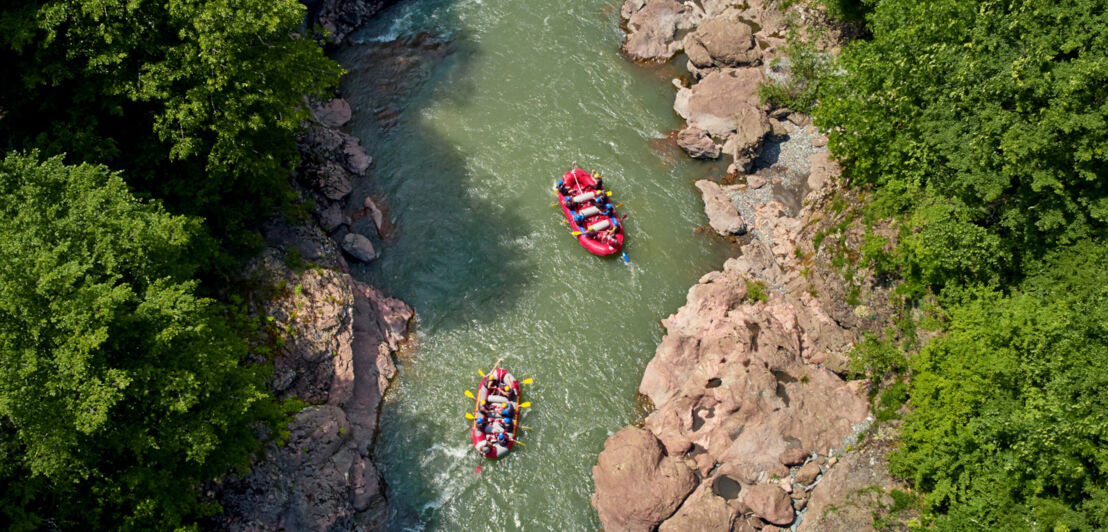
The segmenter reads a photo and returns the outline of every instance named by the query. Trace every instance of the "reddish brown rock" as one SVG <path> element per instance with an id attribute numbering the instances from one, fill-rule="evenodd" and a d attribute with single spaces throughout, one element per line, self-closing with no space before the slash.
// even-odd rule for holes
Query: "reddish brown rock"
<path id="1" fill-rule="evenodd" d="M 819 476 L 822 472 L 818 464 L 814 462 L 809 462 L 796 471 L 796 479 L 797 483 L 803 486 L 811 485 Z"/>
<path id="2" fill-rule="evenodd" d="M 710 226 L 721 235 L 725 236 L 742 234 L 746 232 L 746 225 L 735 206 L 719 184 L 708 180 L 699 180 L 694 184 L 701 192 L 705 205 L 705 211 L 708 216 Z"/>
<path id="3" fill-rule="evenodd" d="M 652 530 L 673 514 L 697 484 L 694 473 L 678 459 L 666 455 L 656 438 L 648 431 L 629 426 L 624 428 L 608 439 L 592 471 L 595 483 L 595 490 L 592 500 L 605 530 L 643 531 Z"/>
<path id="4" fill-rule="evenodd" d="M 741 122 L 750 122 L 753 116 L 765 114 L 758 109 L 757 86 L 765 80 L 760 68 L 742 68 L 712 72 L 691 88 L 683 88 L 679 90 L 675 99 L 674 110 L 691 124 L 706 130 L 709 134 L 719 137 L 729 136 L 738 129 Z M 766 117 L 765 126 L 768 132 L 769 123 Z"/>
<path id="5" fill-rule="evenodd" d="M 312 118 L 317 122 L 326 127 L 333 128 L 338 128 L 345 124 L 351 119 L 352 113 L 351 107 L 347 101 L 341 98 L 335 98 L 325 103 L 313 102 L 309 107 Z"/>
<path id="6" fill-rule="evenodd" d="M 690 126 L 681 130 L 677 137 L 677 143 L 690 157 L 697 158 L 714 159 L 719 157 L 721 153 L 721 148 L 710 137 L 704 130 L 694 126 Z"/>
<path id="7" fill-rule="evenodd" d="M 698 68 L 747 66 L 757 63 L 762 56 L 756 46 L 751 27 L 746 23 L 730 18 L 711 18 L 699 24 L 696 30 L 686 36 L 683 43 L 685 51 L 692 63 Z"/>
<path id="8" fill-rule="evenodd" d="M 807 450 L 799 448 L 791 448 L 781 452 L 780 459 L 783 465 L 790 466 L 799 465 L 805 462 L 811 454 Z"/>
<path id="9" fill-rule="evenodd" d="M 778 525 L 789 525 L 794 519 L 795 512 L 788 495 L 777 486 L 766 484 L 759 484 L 743 490 L 740 496 L 741 500 L 754 514 L 771 523 Z"/>
<path id="10" fill-rule="evenodd" d="M 841 173 L 837 164 L 830 159 L 830 154 L 825 151 L 820 151 L 815 153 L 809 157 L 811 168 L 807 182 L 808 186 L 811 190 L 818 190 L 823 188 Z"/>
<path id="11" fill-rule="evenodd" d="M 402 303 L 353 280 L 348 274 L 325 268 L 308 268 L 298 272 L 289 269 L 280 250 L 268 249 L 249 269 L 256 282 L 269 283 L 271 288 L 259 291 L 250 301 L 255 314 L 272 317 L 266 328 L 269 333 L 281 335 L 284 341 L 273 362 L 275 368 L 272 386 L 280 397 L 294 396 L 317 405 L 303 409 L 291 421 L 289 441 L 281 447 L 270 446 L 251 472 L 241 479 L 229 479 L 216 486 L 225 513 L 214 520 L 219 528 L 235 531 L 277 529 L 300 530 L 381 529 L 389 513 L 379 475 L 370 460 L 369 448 L 377 428 L 378 409 L 389 380 L 396 372 L 391 356 L 406 336 L 412 310 Z M 282 231 L 270 231 L 270 235 L 283 235 Z"/>
<path id="12" fill-rule="evenodd" d="M 636 61 L 666 61 L 673 57 L 681 48 L 681 44 L 675 40 L 678 31 L 692 29 L 703 17 L 703 11 L 693 3 L 674 0 L 628 0 L 621 6 L 621 15 L 628 33 L 621 48 L 627 57 Z"/>
<path id="13" fill-rule="evenodd" d="M 730 503 L 721 496 L 714 493 L 711 482 L 704 482 L 689 496 L 675 514 L 661 524 L 658 528 L 658 532 L 684 532 L 688 531 L 719 532 L 729 532 L 738 514 L 737 509 L 738 505 L 736 500 Z"/>

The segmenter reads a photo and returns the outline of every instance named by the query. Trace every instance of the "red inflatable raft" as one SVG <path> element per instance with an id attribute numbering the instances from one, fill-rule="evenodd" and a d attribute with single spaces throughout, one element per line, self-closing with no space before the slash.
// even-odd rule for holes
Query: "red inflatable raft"
<path id="1" fill-rule="evenodd" d="M 478 453 L 487 458 L 499 458 L 509 453 L 514 445 L 519 425 L 520 395 L 520 382 L 504 368 L 496 368 L 482 379 L 476 398 L 474 420 L 471 429 L 471 440 Z M 490 379 L 493 381 L 491 390 Z M 506 386 L 510 391 L 504 391 Z M 488 408 L 483 411 L 485 404 Z"/>
<path id="2" fill-rule="evenodd" d="M 591 253 L 601 256 L 608 256 L 620 252 L 623 246 L 624 234 L 622 222 L 608 198 L 606 191 L 598 187 L 595 178 L 583 169 L 577 168 L 565 173 L 562 179 L 556 186 L 561 207 L 573 231 L 579 233 L 578 242 Z"/>

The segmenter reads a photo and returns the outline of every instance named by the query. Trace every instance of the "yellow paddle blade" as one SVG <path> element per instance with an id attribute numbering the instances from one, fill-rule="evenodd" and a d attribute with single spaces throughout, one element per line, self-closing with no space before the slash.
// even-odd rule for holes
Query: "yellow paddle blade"
<path id="1" fill-rule="evenodd" d="M 531 406 L 531 403 L 529 402 L 524 402 L 519 405 L 519 408 L 527 408 Z"/>
<path id="2" fill-rule="evenodd" d="M 533 378 L 527 378 L 522 381 L 522 384 L 530 384 L 533 382 Z"/>
<path id="3" fill-rule="evenodd" d="M 520 425 L 519 428 L 523 429 L 524 430 L 531 430 L 531 427 L 527 426 Z"/>
<path id="4" fill-rule="evenodd" d="M 473 414 L 467 412 L 465 415 L 466 419 L 473 420 L 474 418 Z"/>
<path id="5" fill-rule="evenodd" d="M 485 373 L 481 370 L 479 369 L 477 370 L 480 376 L 485 377 Z"/>
<path id="6" fill-rule="evenodd" d="M 472 399 L 475 398 L 472 392 L 468 390 L 465 390 L 465 395 L 468 397 Z"/>
<path id="7" fill-rule="evenodd" d="M 606 191 L 606 195 L 609 196 L 613 195 L 612 194 L 612 191 L 608 190 L 610 191 Z"/>
<path id="8" fill-rule="evenodd" d="M 616 208 L 619 208 L 623 206 L 623 204 L 621 203 L 616 205 Z"/>
<path id="9" fill-rule="evenodd" d="M 580 236 L 582 233 L 578 231 L 573 231 L 571 234 L 574 236 Z"/>
<path id="10" fill-rule="evenodd" d="M 523 442 L 517 440 L 517 441 L 514 442 L 519 445 L 526 446 Z"/>

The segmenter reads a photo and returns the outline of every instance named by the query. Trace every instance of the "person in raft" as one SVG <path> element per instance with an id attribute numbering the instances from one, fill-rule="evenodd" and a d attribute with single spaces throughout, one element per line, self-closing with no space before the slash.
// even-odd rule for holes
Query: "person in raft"
<path id="1" fill-rule="evenodd" d="M 504 422 L 507 430 L 510 431 L 512 426 L 515 412 L 515 410 L 512 403 L 505 403 L 501 408 L 499 413 Z"/>
<path id="2" fill-rule="evenodd" d="M 507 442 L 510 441 L 510 435 L 505 435 L 505 433 L 499 433 L 499 435 L 488 434 L 485 438 L 476 443 L 475 447 L 480 454 L 484 455 L 488 455 L 492 449 L 496 451 L 495 456 L 503 456 L 507 451 Z"/>

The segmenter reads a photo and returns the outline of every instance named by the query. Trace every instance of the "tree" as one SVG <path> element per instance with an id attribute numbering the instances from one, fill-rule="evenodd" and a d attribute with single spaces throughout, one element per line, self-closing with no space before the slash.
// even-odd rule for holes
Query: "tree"
<path id="1" fill-rule="evenodd" d="M 891 470 L 908 478 L 927 493 L 925 502 L 941 530 L 1075 530 L 1108 527 L 1108 396 L 1102 392 L 1108 387 L 1108 252 L 1092 241 L 1052 254 L 1033 268 L 1020 288 L 1009 294 L 990 288 L 974 288 L 963 303 L 949 306 L 950 322 L 945 336 L 933 341 L 912 360 L 911 399 L 914 408 L 903 427 L 901 447 L 891 458 Z"/>
<path id="2" fill-rule="evenodd" d="M 874 185 L 883 214 L 904 216 L 909 235 L 930 232 L 939 238 L 919 238 L 900 252 L 907 271 L 929 275 L 925 282 L 938 287 L 949 281 L 1018 281 L 1021 269 L 1057 246 L 1103 235 L 1108 225 L 1108 190 L 1102 185 L 1108 176 L 1108 112 L 1103 89 L 1108 83 L 1108 13 L 1102 0 L 1035 1 L 883 0 L 868 17 L 873 40 L 855 42 L 845 48 L 839 58 L 844 74 L 827 82 L 815 114 L 817 124 L 830 131 L 829 147 L 843 160 L 845 173 L 855 184 Z"/>
<path id="3" fill-rule="evenodd" d="M 65 166 L 59 156 L 40 162 L 35 155 L 9 154 L 0 165 L 0 298 L 0 473 L 5 485 L 1 514 L 12 528 L 34 528 L 44 518 L 61 528 L 100 529 L 171 529 L 219 509 L 199 495 L 201 483 L 245 467 L 259 443 L 252 432 L 258 425 L 278 421 L 278 406 L 264 388 L 265 367 L 240 364 L 248 349 L 219 304 L 197 296 L 191 247 L 200 227 L 197 219 L 168 214 L 156 203 L 139 201 L 130 194 L 120 175 L 92 165 Z"/>
<path id="4" fill-rule="evenodd" d="M 294 0 L 227 2 L 223 0 L 140 2 L 121 0 L 24 0 L 0 13 L 0 56 L 16 75 L 0 81 L 0 107 L 5 114 L 0 133 L 16 146 L 41 149 L 49 155 L 66 153 L 71 161 L 103 163 L 126 171 L 130 184 L 144 193 L 164 199 L 176 211 L 205 216 L 219 229 L 240 223 L 244 217 L 268 215 L 287 188 L 288 169 L 298 161 L 292 135 L 304 113 L 304 95 L 317 95 L 336 84 L 342 69 L 324 55 L 319 44 L 296 33 L 304 18 L 304 6 Z"/>

